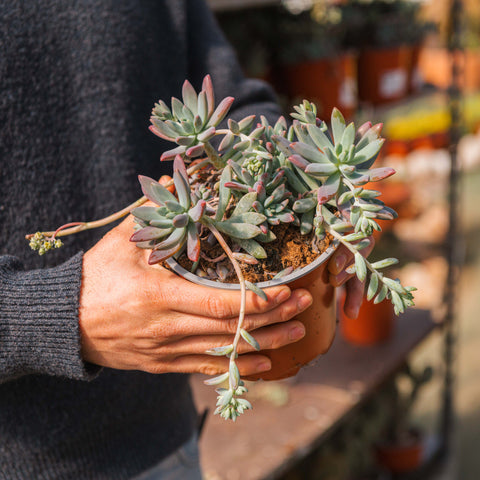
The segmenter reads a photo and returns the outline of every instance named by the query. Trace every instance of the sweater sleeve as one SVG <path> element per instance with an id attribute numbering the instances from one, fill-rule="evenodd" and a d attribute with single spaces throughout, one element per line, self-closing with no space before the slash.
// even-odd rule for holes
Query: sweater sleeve
<path id="1" fill-rule="evenodd" d="M 275 122 L 281 114 L 281 110 L 274 92 L 270 85 L 261 80 L 245 78 L 238 61 L 236 53 L 226 39 L 211 11 L 204 1 L 188 0 L 187 20 L 189 76 L 195 84 L 200 85 L 203 77 L 207 74 L 211 75 L 215 91 L 216 102 L 227 96 L 233 96 L 235 100 L 228 116 L 238 120 L 253 114 L 266 116 L 270 122 Z"/>
<path id="2" fill-rule="evenodd" d="M 84 362 L 80 355 L 80 337 L 78 317 L 78 310 L 83 256 L 81 252 L 64 263 L 53 268 L 25 271 L 20 261 L 12 256 L 0 256 L 0 383 L 28 374 L 43 374 L 68 377 L 73 379 L 86 380 L 94 378 L 101 368 Z"/>

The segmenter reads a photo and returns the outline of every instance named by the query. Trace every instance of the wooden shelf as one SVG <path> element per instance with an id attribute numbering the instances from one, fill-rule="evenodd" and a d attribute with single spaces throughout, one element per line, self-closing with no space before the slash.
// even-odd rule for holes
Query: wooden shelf
<path id="1" fill-rule="evenodd" d="M 249 389 L 248 397 L 254 405 L 254 410 L 243 415 L 234 423 L 225 421 L 209 412 L 200 443 L 202 466 L 207 478 L 218 480 L 264 480 L 276 478 L 306 456 L 352 415 L 358 407 L 372 395 L 389 378 L 397 372 L 413 349 L 437 327 L 427 311 L 412 309 L 396 320 L 395 334 L 388 342 L 371 347 L 360 347 L 349 345 L 338 334 L 330 351 L 313 365 L 302 370 L 296 377 L 278 382 L 260 382 L 248 385 Z M 192 376 L 192 386 L 199 411 L 209 408 L 211 413 L 214 408 L 216 395 L 213 388 L 203 385 L 204 376 Z"/>

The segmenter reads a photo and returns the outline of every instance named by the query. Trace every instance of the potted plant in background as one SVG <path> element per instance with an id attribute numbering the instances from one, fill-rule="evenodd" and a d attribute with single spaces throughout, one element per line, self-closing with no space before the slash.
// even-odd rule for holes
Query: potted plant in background
<path id="1" fill-rule="evenodd" d="M 339 296 L 339 320 L 340 328 L 343 338 L 353 345 L 369 346 L 384 342 L 392 337 L 394 330 L 394 319 L 395 321 L 394 309 L 391 303 L 387 302 L 375 303 L 364 299 L 360 307 L 357 318 L 350 318 L 343 310 L 343 303 L 345 300 L 345 294 Z"/>
<path id="2" fill-rule="evenodd" d="M 292 9 L 295 2 L 285 2 L 286 8 L 280 12 L 278 22 L 279 28 L 275 52 L 276 60 L 281 73 L 276 81 L 277 89 L 286 94 L 293 103 L 303 98 L 308 98 L 317 105 L 319 116 L 329 117 L 334 107 L 338 107 L 347 118 L 352 118 L 357 108 L 357 59 L 353 49 L 342 49 L 342 42 L 344 30 L 342 23 L 342 9 L 338 6 L 313 1 L 306 4 L 308 8 L 300 11 Z"/>
<path id="3" fill-rule="evenodd" d="M 187 80 L 182 87 L 183 101 L 172 97 L 171 108 L 161 100 L 153 107 L 151 132 L 176 144 L 176 148 L 162 153 L 161 160 L 174 160 L 173 180 L 164 186 L 149 177 L 139 176 L 144 198 L 104 220 L 63 225 L 54 232 L 39 232 L 27 236 L 31 247 L 42 254 L 61 245 L 59 237 L 109 223 L 131 212 L 137 222 L 131 239 L 138 247 L 150 250 L 149 264 L 162 264 L 177 271 L 182 268 L 186 275 L 194 274 L 194 280 L 218 287 L 234 282 L 241 291 L 241 305 L 236 334 L 232 344 L 209 350 L 209 354 L 227 356 L 230 364 L 228 372 L 205 382 L 214 385 L 226 383 L 218 392 L 217 414 L 233 420 L 251 405 L 242 396 L 246 391 L 236 364 L 238 345 L 242 339 L 258 350 L 258 345 L 251 333 L 242 328 L 247 288 L 265 299 L 262 282 L 287 282 L 319 265 L 328 257 L 335 245 L 342 244 L 354 254 L 354 263 L 347 269 L 367 284 L 367 298 L 377 303 L 387 299 L 391 301 L 397 314 L 413 304 L 413 287 L 405 287 L 381 271 L 398 260 L 390 258 L 371 263 L 360 254 L 368 244 L 368 237 L 379 228 L 377 220 L 394 218 L 396 214 L 378 198 L 379 193 L 363 186 L 391 176 L 395 171 L 390 168 L 371 168 L 384 142 L 380 137 L 381 125 L 364 124 L 357 131 L 353 123 L 347 125 L 338 109 L 332 112 L 331 130 L 317 117 L 316 107 L 307 101 L 296 107 L 291 127 L 282 116 L 273 126 L 262 116 L 257 124 L 253 115 L 240 121 L 228 120 L 226 129 L 219 127 L 233 101 L 232 97 L 224 98 L 216 107 L 211 79 L 207 75 L 198 94 Z M 321 314 L 317 314 L 314 307 L 306 321 L 306 339 L 297 343 L 297 352 L 275 374 L 277 378 L 292 374 L 311 359 L 306 348 L 315 336 Z M 333 301 L 333 292 L 314 293 L 326 306 Z M 292 352 L 287 348 L 275 351 L 274 365 Z M 281 250 L 290 244 L 296 247 L 289 261 Z M 305 255 L 304 264 L 298 264 L 301 250 Z M 215 137 L 222 137 L 218 147 L 213 146 Z M 173 183 L 176 195 L 167 189 Z"/>
<path id="4" fill-rule="evenodd" d="M 433 378 L 433 371 L 432 367 L 427 367 L 420 372 L 415 372 L 406 364 L 401 375 L 407 379 L 410 383 L 408 392 L 402 392 L 397 385 L 393 385 L 391 390 L 392 400 L 392 413 L 393 421 L 389 425 L 383 439 L 375 445 L 376 458 L 379 465 L 385 470 L 394 474 L 402 474 L 413 472 L 419 468 L 424 460 L 425 450 L 425 436 L 421 429 L 412 426 L 410 420 L 413 405 L 417 398 L 420 389 Z"/>
<path id="5" fill-rule="evenodd" d="M 416 2 L 405 0 L 390 1 L 384 0 L 350 0 L 342 6 L 344 20 L 345 36 L 345 46 L 355 46 L 360 49 L 358 64 L 358 80 L 359 100 L 367 103 L 378 104 L 400 100 L 413 90 L 412 80 L 418 58 L 418 46 L 431 25 L 419 19 L 419 11 L 420 5 Z"/>

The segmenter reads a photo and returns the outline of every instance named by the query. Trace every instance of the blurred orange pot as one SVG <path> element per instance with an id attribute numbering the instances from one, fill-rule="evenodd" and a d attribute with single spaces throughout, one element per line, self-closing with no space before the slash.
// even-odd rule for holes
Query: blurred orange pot
<path id="1" fill-rule="evenodd" d="M 402 99 L 407 95 L 409 87 L 409 83 L 411 59 L 412 52 L 411 47 L 403 46 L 389 49 L 368 49 L 361 52 L 359 57 L 358 66 L 358 78 L 359 100 L 374 104 L 379 104 Z"/>
<path id="2" fill-rule="evenodd" d="M 284 66 L 284 84 L 282 89 L 292 98 L 307 98 L 312 102 L 316 104 L 319 110 L 318 114 L 320 118 L 329 118 L 334 107 L 339 108 L 345 117 L 351 118 L 355 112 L 357 105 L 357 76 L 356 57 L 350 53 L 346 53 L 334 58 L 327 58 L 314 61 L 307 61 Z"/>
<path id="3" fill-rule="evenodd" d="M 357 318 L 351 318 L 345 315 L 343 311 L 343 307 L 345 296 L 343 295 L 340 299 L 339 312 L 341 333 L 344 339 L 353 344 L 366 346 L 376 344 L 387 340 L 392 336 L 394 328 L 394 312 L 393 307 L 390 301 L 386 300 L 378 304 L 374 304 L 373 301 L 368 301 L 364 299 Z"/>

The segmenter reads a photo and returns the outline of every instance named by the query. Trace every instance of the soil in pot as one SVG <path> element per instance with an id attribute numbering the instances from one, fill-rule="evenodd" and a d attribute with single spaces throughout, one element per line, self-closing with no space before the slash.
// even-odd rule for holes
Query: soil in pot
<path id="1" fill-rule="evenodd" d="M 273 241 L 262 245 L 267 253 L 267 258 L 259 260 L 259 264 L 253 265 L 245 263 L 240 264 L 245 279 L 253 283 L 264 282 L 270 280 L 278 273 L 289 267 L 296 269 L 310 264 L 328 248 L 332 241 L 332 237 L 327 234 L 323 240 L 314 243 L 309 235 L 301 235 L 298 228 L 284 224 L 271 228 L 277 238 Z M 199 266 L 202 270 L 212 272 L 217 271 L 221 272 L 220 266 L 230 267 L 230 263 L 219 243 L 210 244 L 205 236 L 201 241 L 201 256 Z M 238 283 L 238 280 L 232 268 L 225 277 L 220 278 L 222 282 L 231 283 Z M 187 270 L 191 271 L 192 263 L 185 255 L 178 259 L 178 263 Z"/>
<path id="2" fill-rule="evenodd" d="M 267 355 L 272 361 L 272 369 L 260 375 L 247 378 L 251 380 L 263 379 L 268 380 L 277 380 L 295 375 L 301 367 L 307 364 L 328 350 L 334 338 L 336 323 L 334 289 L 328 282 L 328 274 L 326 267 L 329 259 L 325 257 L 325 261 L 306 275 L 288 283 L 291 289 L 304 288 L 311 292 L 313 299 L 313 304 L 306 310 L 295 317 L 304 324 L 306 331 L 305 337 L 296 343 L 274 350 L 263 350 L 262 354 Z M 311 239 L 299 233 L 297 228 L 285 226 L 280 226 L 273 229 L 278 240 L 262 245 L 267 249 L 268 258 L 257 265 L 242 264 L 242 270 L 247 280 L 254 282 L 266 281 L 272 279 L 272 273 L 289 267 L 298 268 L 309 264 L 321 255 L 331 244 L 332 239 L 329 235 L 313 249 Z M 217 259 L 224 254 L 219 245 L 205 246 L 204 256 Z M 180 258 L 179 263 L 188 271 L 192 264 L 185 258 Z M 202 258 L 201 262 L 207 262 L 204 266 L 213 269 L 217 269 L 214 262 L 207 266 L 209 260 Z M 234 275 L 230 275 L 226 282 L 239 283 Z"/>

